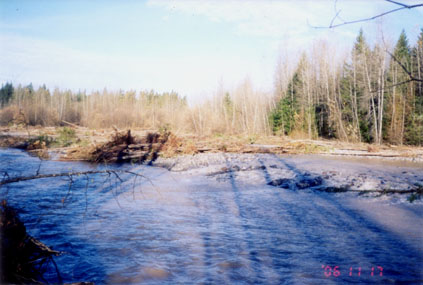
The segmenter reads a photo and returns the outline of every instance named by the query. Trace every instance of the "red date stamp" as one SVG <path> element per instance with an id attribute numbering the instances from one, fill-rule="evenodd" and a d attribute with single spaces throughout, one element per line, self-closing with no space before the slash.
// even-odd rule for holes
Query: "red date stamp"
<path id="1" fill-rule="evenodd" d="M 362 270 L 362 267 L 349 267 L 349 269 L 342 269 L 342 274 L 340 266 L 321 265 L 323 266 L 321 266 L 324 271 L 324 275 L 328 278 L 332 276 L 337 277 L 341 276 L 341 274 L 349 276 L 357 276 L 359 277 L 363 275 L 378 276 L 383 276 L 383 267 L 381 266 L 373 266 L 370 268 L 366 268 Z"/>

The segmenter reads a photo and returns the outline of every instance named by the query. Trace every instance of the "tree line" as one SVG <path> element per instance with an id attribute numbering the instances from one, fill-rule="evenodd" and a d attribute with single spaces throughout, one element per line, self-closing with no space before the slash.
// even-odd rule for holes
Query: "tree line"
<path id="1" fill-rule="evenodd" d="M 275 87 L 273 93 L 255 90 L 250 80 L 246 79 L 232 90 L 218 89 L 213 97 L 195 106 L 189 106 L 186 99 L 175 92 L 133 91 L 110 91 L 106 89 L 88 94 L 84 91 L 58 90 L 51 91 L 44 85 L 35 90 L 32 85 L 14 87 L 11 83 L 4 84 L 0 90 L 0 124 L 8 124 L 20 121 L 28 125 L 57 126 L 64 121 L 92 128 L 105 128 L 114 125 L 120 127 L 137 127 L 157 129 L 164 126 L 178 132 L 192 132 L 198 134 L 219 134 L 276 135 L 314 139 L 319 137 L 354 142 L 423 145 L 423 29 L 415 45 L 411 46 L 403 30 L 391 53 L 384 44 L 369 45 L 361 29 L 348 56 L 338 59 L 325 42 L 320 42 L 308 52 L 303 52 L 296 64 L 292 65 L 286 59 L 278 62 L 275 74 Z"/>
<path id="2" fill-rule="evenodd" d="M 61 90 L 57 88 L 51 91 L 44 85 L 35 90 L 31 84 L 24 86 L 20 85 L 13 87 L 11 83 L 6 83 L 0 91 L 2 106 L 0 117 L 0 124 L 23 123 L 28 125 L 53 126 L 63 125 L 63 121 L 92 128 L 107 128 L 112 126 L 123 127 L 142 127 L 154 129 L 166 124 L 178 124 L 178 113 L 183 113 L 187 107 L 186 97 L 181 97 L 175 92 L 158 93 L 153 90 L 137 92 L 132 90 L 128 91 L 110 91 L 106 89 L 88 94 L 84 91 Z M 6 92 L 2 90 L 12 90 Z"/>
<path id="3" fill-rule="evenodd" d="M 341 63 L 332 63 L 332 55 L 325 52 L 325 48 L 319 48 L 319 55 L 313 54 L 311 59 L 305 52 L 301 57 L 290 79 L 284 81 L 282 76 L 277 76 L 277 94 L 279 98 L 270 115 L 270 121 L 273 133 L 289 135 L 297 133 L 305 134 L 309 138 L 323 137 L 328 138 L 337 138 L 345 141 L 360 142 L 423 145 L 423 84 L 422 80 L 423 68 L 423 28 L 415 46 L 410 47 L 406 34 L 402 32 L 391 54 L 381 44 L 375 44 L 372 49 L 366 41 L 363 31 L 359 32 L 349 57 Z"/>

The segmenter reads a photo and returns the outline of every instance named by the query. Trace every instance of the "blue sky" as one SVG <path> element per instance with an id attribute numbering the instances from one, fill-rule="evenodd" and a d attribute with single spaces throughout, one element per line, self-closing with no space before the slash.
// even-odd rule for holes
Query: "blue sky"
<path id="1" fill-rule="evenodd" d="M 294 58 L 303 50 L 309 49 L 314 41 L 324 39 L 342 53 L 348 52 L 360 28 L 363 27 L 369 41 L 374 41 L 383 29 L 386 41 L 395 42 L 404 27 L 411 43 L 414 43 L 423 24 L 423 8 L 398 12 L 369 23 L 350 25 L 332 29 L 314 29 L 310 25 L 323 26 L 328 25 L 335 14 L 335 3 L 342 19 L 349 20 L 370 16 L 397 6 L 385 1 L 355 1 L 349 0 L 325 1 L 106 1 L 0 1 L 0 81 L 27 84 L 31 82 L 36 86 L 44 83 L 51 88 L 84 89 L 88 91 L 107 89 L 176 91 L 194 101 L 211 94 L 222 84 L 225 88 L 233 88 L 247 77 L 261 90 L 272 92 L 274 72 L 278 58 L 282 53 Z M 402 1 L 410 4 L 420 1 Z"/>

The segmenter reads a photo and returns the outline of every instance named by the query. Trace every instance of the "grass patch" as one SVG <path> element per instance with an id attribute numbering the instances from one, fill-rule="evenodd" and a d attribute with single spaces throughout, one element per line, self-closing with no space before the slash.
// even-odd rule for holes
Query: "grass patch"
<path id="1" fill-rule="evenodd" d="M 65 127 L 57 130 L 57 137 L 55 138 L 44 133 L 41 134 L 34 138 L 28 139 L 26 150 L 35 150 L 46 149 L 52 147 L 68 147 L 74 144 L 77 144 L 83 146 L 87 146 L 90 142 L 87 140 L 81 140 L 77 138 L 75 130 L 71 128 Z"/>
<path id="2" fill-rule="evenodd" d="M 292 149 L 294 153 L 313 154 L 326 153 L 330 151 L 331 150 L 329 147 L 316 144 L 312 143 L 300 142 L 289 142 L 285 145 Z"/>
<path id="3" fill-rule="evenodd" d="M 58 138 L 57 136 L 56 142 L 58 145 L 59 146 L 66 147 L 76 143 L 77 139 L 76 132 L 74 129 L 68 127 L 64 127 L 60 129 L 59 129 L 57 133 L 58 133 Z"/>

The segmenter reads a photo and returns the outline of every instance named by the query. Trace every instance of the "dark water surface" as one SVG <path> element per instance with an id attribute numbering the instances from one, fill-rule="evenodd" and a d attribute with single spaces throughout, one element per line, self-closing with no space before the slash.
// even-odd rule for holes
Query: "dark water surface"
<path id="1" fill-rule="evenodd" d="M 183 284 L 188 283 L 220 284 L 241 283 L 290 284 L 333 284 L 352 283 L 391 284 L 402 281 L 406 284 L 418 284 L 423 282 L 423 253 L 423 204 L 395 203 L 343 193 L 338 194 L 287 190 L 230 179 L 224 183 L 200 176 L 191 176 L 148 166 L 114 165 L 107 168 L 130 169 L 148 177 L 151 181 L 121 174 L 122 184 L 115 176 L 97 175 L 74 177 L 71 189 L 67 178 L 49 178 L 11 184 L 0 189 L 2 198 L 7 198 L 10 205 L 16 207 L 30 234 L 55 249 L 66 253 L 55 259 L 65 282 L 92 281 L 100 284 L 109 283 Z M 51 161 L 42 161 L 18 150 L 0 149 L 0 171 L 7 172 L 9 176 L 28 175 L 69 171 L 82 171 L 98 168 L 88 164 Z M 55 271 L 52 267 L 45 276 L 52 282 L 57 282 Z"/>

